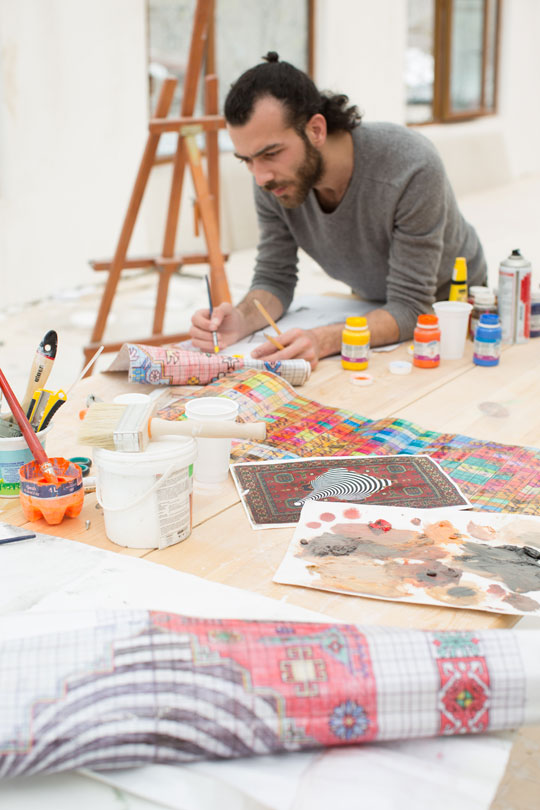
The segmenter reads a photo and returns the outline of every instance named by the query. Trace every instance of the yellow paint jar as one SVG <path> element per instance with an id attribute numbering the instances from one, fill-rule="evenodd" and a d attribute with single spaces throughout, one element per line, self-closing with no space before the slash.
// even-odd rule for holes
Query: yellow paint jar
<path id="1" fill-rule="evenodd" d="M 370 345 L 370 332 L 365 317 L 354 316 L 346 319 L 346 325 L 342 332 L 341 362 L 344 369 L 356 371 L 362 370 L 368 367 L 368 361 Z"/>

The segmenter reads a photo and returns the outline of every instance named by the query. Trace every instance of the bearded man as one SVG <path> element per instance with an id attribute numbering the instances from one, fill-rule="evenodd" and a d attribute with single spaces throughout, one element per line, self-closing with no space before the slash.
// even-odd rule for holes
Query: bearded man
<path id="1" fill-rule="evenodd" d="M 243 73 L 228 93 L 224 113 L 236 155 L 253 175 L 260 237 L 254 275 L 248 295 L 235 307 L 225 302 L 210 311 L 201 309 L 192 316 L 191 336 L 194 345 L 206 351 L 213 351 L 212 331 L 216 331 L 222 349 L 266 325 L 253 300 L 257 298 L 276 321 L 286 311 L 292 300 L 297 279 L 297 248 L 302 248 L 331 276 L 342 281 L 374 307 L 367 315 L 372 347 L 411 339 L 418 315 L 430 311 L 434 301 L 447 299 L 456 256 L 467 258 L 469 284 L 486 284 L 487 270 L 482 248 L 476 233 L 461 214 L 441 160 L 432 144 L 423 135 L 391 123 L 362 123 L 356 106 L 348 106 L 347 95 L 321 93 L 307 75 L 270 52 L 262 63 Z M 320 358 L 340 352 L 343 322 L 306 330 L 290 329 L 279 336 L 283 351 L 266 342 L 253 351 L 252 356 L 274 361 L 303 356 L 314 367 Z"/>

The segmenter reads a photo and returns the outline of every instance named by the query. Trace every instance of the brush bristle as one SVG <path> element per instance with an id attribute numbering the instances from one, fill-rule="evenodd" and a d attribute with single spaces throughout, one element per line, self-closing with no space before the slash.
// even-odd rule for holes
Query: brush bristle
<path id="1" fill-rule="evenodd" d="M 99 402 L 91 405 L 88 410 L 80 428 L 78 438 L 79 443 L 84 445 L 97 446 L 107 449 L 114 450 L 116 449 L 114 436 L 115 430 L 119 422 L 126 411 L 127 405 Z"/>

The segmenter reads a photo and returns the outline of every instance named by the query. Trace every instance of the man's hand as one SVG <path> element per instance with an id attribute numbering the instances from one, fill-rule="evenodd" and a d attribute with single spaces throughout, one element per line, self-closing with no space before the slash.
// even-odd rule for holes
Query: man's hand
<path id="1" fill-rule="evenodd" d="M 267 342 L 257 347 L 252 351 L 251 356 L 254 358 L 267 360 L 272 362 L 295 358 L 303 358 L 310 362 L 312 369 L 315 368 L 321 356 L 321 347 L 315 330 L 291 329 L 279 335 L 276 339 L 284 346 L 284 350 L 278 350 L 271 342 Z"/>
<path id="2" fill-rule="evenodd" d="M 226 302 L 214 307 L 211 320 L 208 308 L 196 311 L 192 317 L 192 322 L 190 333 L 193 345 L 203 351 L 213 353 L 214 347 L 212 334 L 215 330 L 218 334 L 218 341 L 220 349 L 224 348 L 236 342 L 245 336 L 248 331 L 243 314 L 230 303 Z"/>

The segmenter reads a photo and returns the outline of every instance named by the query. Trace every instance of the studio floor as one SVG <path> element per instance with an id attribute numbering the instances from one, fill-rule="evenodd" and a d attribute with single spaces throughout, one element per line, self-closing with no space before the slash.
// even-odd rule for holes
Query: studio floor
<path id="1" fill-rule="evenodd" d="M 59 337 L 58 355 L 48 383 L 48 387 L 67 389 L 75 380 L 83 365 L 82 347 L 89 339 L 103 288 L 97 284 L 60 293 L 46 300 L 0 312 L 0 364 L 17 395 L 22 396 L 37 346 L 48 329 L 56 329 Z M 540 791 L 540 726 L 521 729 L 517 732 L 508 766 L 490 810 L 538 810 Z M 155 276 L 150 273 L 125 273 L 125 277 L 119 284 L 105 336 L 108 341 L 142 337 L 150 332 L 156 288 Z M 191 312 L 206 305 L 206 293 L 203 278 L 207 268 L 200 266 L 172 278 L 164 330 L 168 332 L 188 330 Z M 347 288 L 331 280 L 307 257 L 303 257 L 298 293 L 320 293 L 347 294 Z M 233 299 L 238 300 L 249 285 L 254 252 L 249 250 L 232 254 L 227 270 Z M 98 371 L 107 368 L 114 355 L 105 354 L 97 362 Z"/>

